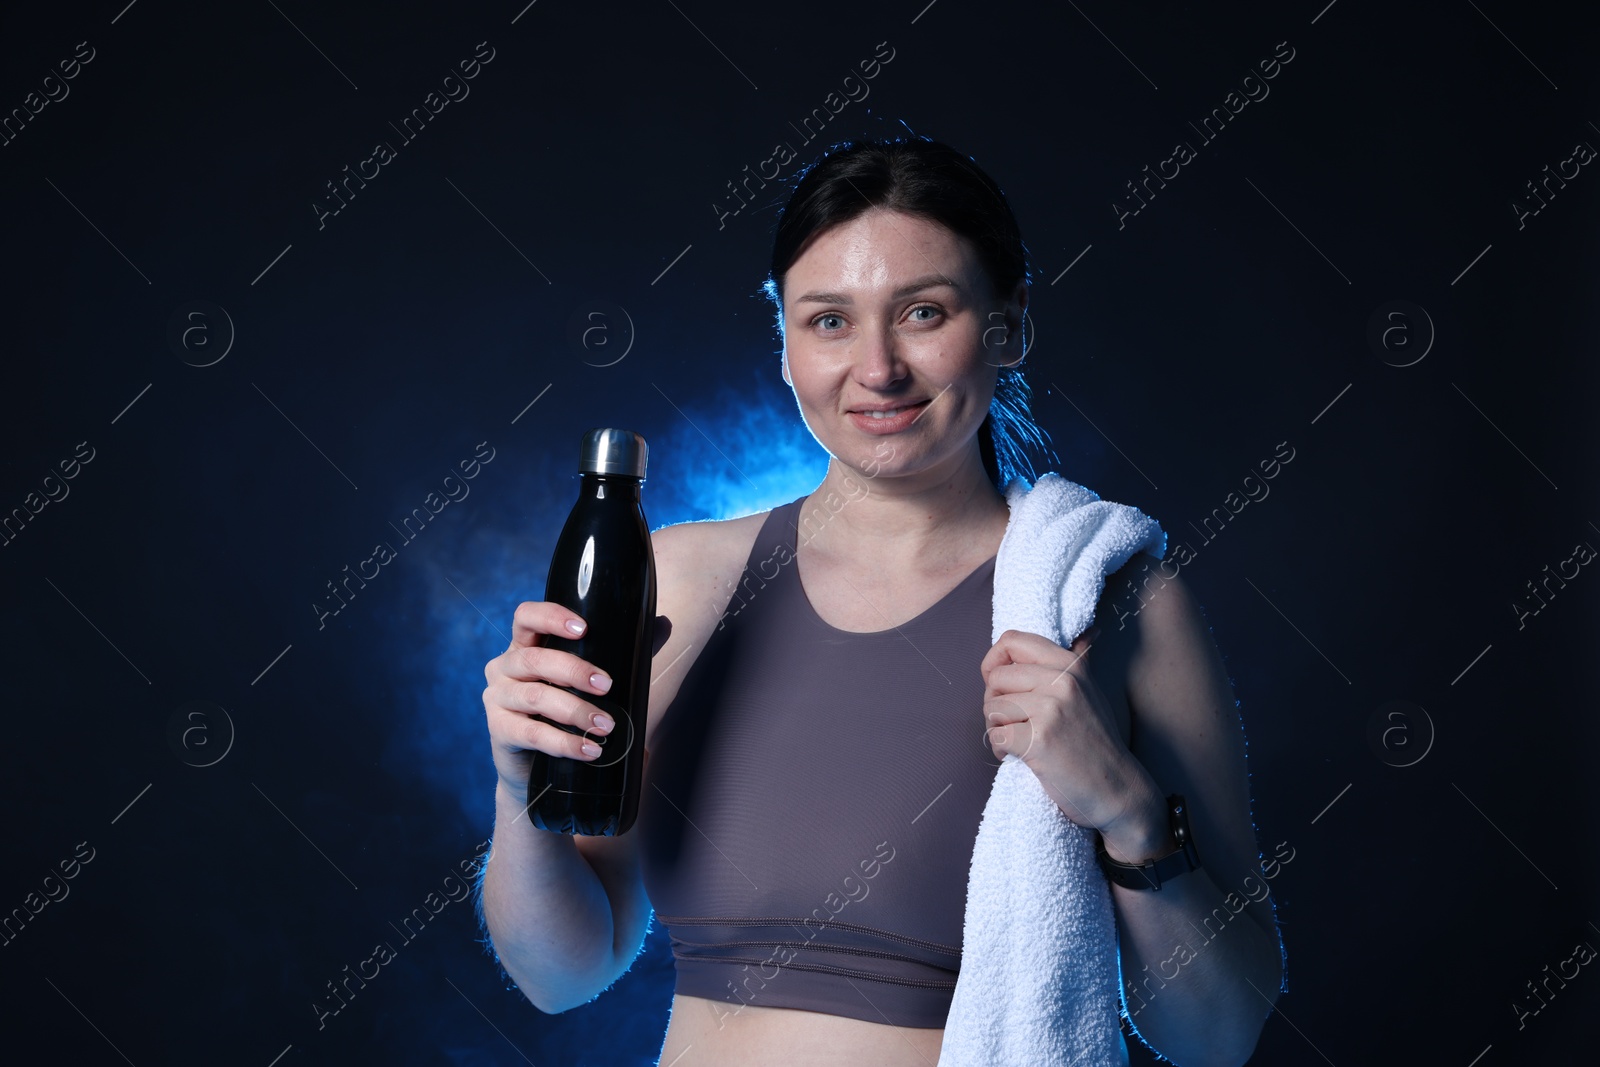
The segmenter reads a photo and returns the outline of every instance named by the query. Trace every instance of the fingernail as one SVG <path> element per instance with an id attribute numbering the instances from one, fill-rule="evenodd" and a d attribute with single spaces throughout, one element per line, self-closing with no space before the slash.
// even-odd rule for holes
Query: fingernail
<path id="1" fill-rule="evenodd" d="M 584 622 L 577 620 L 568 620 L 566 624 L 567 628 L 575 635 L 581 635 L 584 631 L 586 627 Z"/>
<path id="2" fill-rule="evenodd" d="M 586 741 L 581 744 L 581 749 L 584 754 L 591 757 L 599 755 L 601 750 L 599 746 L 592 742 Z"/>
<path id="3" fill-rule="evenodd" d="M 596 713 L 592 718 L 593 725 L 597 730 L 604 731 L 610 731 L 614 725 L 614 721 L 607 715 L 603 713 Z"/>
<path id="4" fill-rule="evenodd" d="M 597 689 L 602 693 L 608 691 L 612 683 L 610 678 L 600 673 L 593 673 L 590 679 L 592 686 Z"/>

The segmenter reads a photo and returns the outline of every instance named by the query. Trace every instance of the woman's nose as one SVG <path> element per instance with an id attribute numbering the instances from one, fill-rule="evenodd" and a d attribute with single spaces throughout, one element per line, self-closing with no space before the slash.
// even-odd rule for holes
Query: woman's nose
<path id="1" fill-rule="evenodd" d="M 900 346 L 900 342 L 891 325 L 878 329 L 863 331 L 856 347 L 855 375 L 862 385 L 875 389 L 882 389 L 905 377 L 907 369 Z"/>

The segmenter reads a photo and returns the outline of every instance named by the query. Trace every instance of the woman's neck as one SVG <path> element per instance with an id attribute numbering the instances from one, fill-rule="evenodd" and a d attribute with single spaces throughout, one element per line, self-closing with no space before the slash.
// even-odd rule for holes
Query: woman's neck
<path id="1" fill-rule="evenodd" d="M 992 555 L 1004 534 L 1010 515 L 1005 495 L 991 482 L 975 448 L 950 473 L 925 472 L 921 475 L 869 477 L 832 459 L 824 480 L 802 505 L 800 544 L 825 557 L 848 557 L 858 565 L 903 566 L 914 558 L 926 561 L 969 559 L 977 546 Z"/>

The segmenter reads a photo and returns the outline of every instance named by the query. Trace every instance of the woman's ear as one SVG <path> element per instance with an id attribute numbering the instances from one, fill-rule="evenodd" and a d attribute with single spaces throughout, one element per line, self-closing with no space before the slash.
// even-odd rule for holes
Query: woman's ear
<path id="1" fill-rule="evenodd" d="M 793 387 L 792 379 L 790 377 L 786 345 L 781 353 L 780 360 L 781 374 L 786 385 Z"/>
<path id="2" fill-rule="evenodd" d="M 1007 340 L 1015 339 L 1017 356 L 1013 362 L 1008 362 L 1005 366 L 1017 366 L 1026 355 L 1032 343 L 1032 339 L 1026 336 L 1028 291 L 1026 280 L 1019 282 L 1005 308 L 1005 321 L 1008 329 Z"/>
<path id="3" fill-rule="evenodd" d="M 989 312 L 990 321 L 1001 320 L 983 331 L 983 347 L 993 353 L 994 359 L 986 359 L 991 365 L 1002 368 L 1014 368 L 1021 363 L 1031 345 L 1031 339 L 1025 337 L 1027 292 L 1026 283 L 1021 281 L 1008 298 L 1001 302 L 998 309 Z"/>

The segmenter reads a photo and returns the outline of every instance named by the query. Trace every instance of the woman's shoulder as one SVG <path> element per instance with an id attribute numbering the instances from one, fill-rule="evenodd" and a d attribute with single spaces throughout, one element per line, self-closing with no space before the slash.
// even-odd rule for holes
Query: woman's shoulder
<path id="1" fill-rule="evenodd" d="M 745 562 L 770 511 L 731 519 L 690 521 L 662 527 L 651 534 L 657 579 L 657 614 L 668 619 L 667 640 L 656 652 L 657 660 L 670 666 L 652 681 L 651 725 L 647 730 L 647 741 L 653 733 L 657 707 L 664 709 L 675 696 L 677 688 L 698 655 L 684 655 L 692 649 L 703 649 L 721 620 L 744 573 Z"/>
<path id="2" fill-rule="evenodd" d="M 774 508 L 734 518 L 694 520 L 664 526 L 652 532 L 651 537 L 660 581 L 685 582 L 698 586 L 707 582 L 726 586 L 730 594 L 764 524 Z"/>

